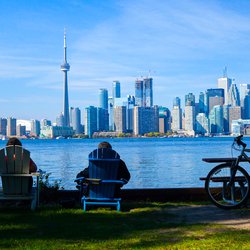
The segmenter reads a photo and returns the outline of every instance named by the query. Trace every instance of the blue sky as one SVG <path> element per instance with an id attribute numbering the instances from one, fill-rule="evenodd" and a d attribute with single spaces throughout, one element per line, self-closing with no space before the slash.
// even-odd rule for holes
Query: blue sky
<path id="1" fill-rule="evenodd" d="M 122 95 L 134 94 L 134 81 L 141 76 L 147 76 L 150 71 L 154 81 L 154 103 L 172 108 L 172 103 L 175 96 L 180 96 L 183 102 L 185 94 L 192 92 L 196 95 L 209 88 L 217 87 L 217 78 L 222 76 L 224 67 L 227 66 L 229 77 L 234 78 L 237 85 L 241 83 L 250 83 L 250 1 L 219 0 L 215 1 L 181 0 L 177 1 L 167 0 L 64 0 L 0 0 L 0 84 L 1 88 L 0 103 L 0 117 L 15 117 L 19 119 L 39 119 L 46 118 L 54 121 L 56 116 L 62 111 L 63 102 L 63 73 L 59 70 L 63 60 L 63 35 L 65 27 L 67 34 L 68 58 L 71 68 L 69 75 L 69 98 L 70 106 L 78 107 L 82 110 L 89 105 L 98 105 L 98 88 L 107 88 L 111 94 L 112 81 L 118 79 L 121 83 Z"/>

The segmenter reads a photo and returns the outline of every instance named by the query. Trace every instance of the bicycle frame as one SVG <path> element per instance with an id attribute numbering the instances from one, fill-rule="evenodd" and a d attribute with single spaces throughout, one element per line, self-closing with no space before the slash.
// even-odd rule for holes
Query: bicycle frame
<path id="1" fill-rule="evenodd" d="M 247 149 L 243 147 L 242 148 L 240 155 L 237 158 L 236 162 L 234 163 L 232 163 L 231 173 L 231 177 L 229 182 L 228 185 L 228 186 L 232 186 L 232 185 L 234 182 L 235 175 L 237 170 L 238 165 L 239 167 L 239 162 L 246 161 L 250 163 L 250 157 L 244 152 L 250 152 L 250 149 Z"/>

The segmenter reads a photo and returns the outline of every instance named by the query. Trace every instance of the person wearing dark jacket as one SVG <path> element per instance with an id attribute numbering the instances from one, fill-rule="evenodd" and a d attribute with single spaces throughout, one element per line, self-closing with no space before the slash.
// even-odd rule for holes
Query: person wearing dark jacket
<path id="1" fill-rule="evenodd" d="M 117 180 L 123 180 L 126 184 L 130 179 L 130 173 L 127 168 L 127 167 L 124 161 L 120 159 L 119 167 L 118 169 Z M 89 178 L 89 169 L 88 167 L 86 168 L 77 174 L 76 178 L 84 177 L 85 178 Z M 98 146 L 98 149 L 104 148 L 108 148 L 112 149 L 112 147 L 110 143 L 103 141 L 105 142 L 101 142 Z M 116 197 L 120 195 L 120 190 L 123 185 L 117 185 L 116 192 L 115 190 L 115 195 Z M 85 191 L 85 195 L 89 192 Z M 79 185 L 79 182 L 78 183 Z"/>

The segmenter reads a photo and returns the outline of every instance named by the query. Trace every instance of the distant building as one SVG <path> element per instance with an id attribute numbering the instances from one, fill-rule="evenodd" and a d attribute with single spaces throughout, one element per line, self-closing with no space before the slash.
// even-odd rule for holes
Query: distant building
<path id="1" fill-rule="evenodd" d="M 99 106 L 100 108 L 108 110 L 108 91 L 109 90 L 105 89 L 101 88 L 103 89 L 99 89 Z"/>
<path id="2" fill-rule="evenodd" d="M 42 119 L 40 122 L 40 127 L 49 126 L 53 125 L 52 124 L 51 121 L 46 119 Z"/>
<path id="3" fill-rule="evenodd" d="M 170 112 L 168 108 L 164 107 L 160 106 L 162 107 L 159 107 L 159 132 L 161 133 L 165 133 L 169 131 L 171 127 L 171 116 Z"/>
<path id="4" fill-rule="evenodd" d="M 26 134 L 26 126 L 22 126 L 20 123 L 18 126 L 17 124 L 16 135 L 18 137 L 25 136 Z"/>
<path id="5" fill-rule="evenodd" d="M 195 126 L 195 106 L 190 105 L 186 105 L 185 108 L 185 130 L 188 134 L 192 135 L 194 134 Z"/>
<path id="6" fill-rule="evenodd" d="M 121 96 L 121 89 L 120 82 L 118 81 L 113 81 L 112 90 L 112 95 L 113 99 L 118 98 L 122 97 Z"/>
<path id="7" fill-rule="evenodd" d="M 97 111 L 97 131 L 108 131 L 109 129 L 109 116 L 108 111 L 107 109 L 99 108 L 98 106 Z"/>
<path id="8" fill-rule="evenodd" d="M 98 131 L 97 128 L 97 108 L 93 106 L 88 106 L 90 107 L 85 108 L 84 123 L 85 135 L 89 135 L 87 136 L 92 137 L 93 133 Z"/>
<path id="9" fill-rule="evenodd" d="M 7 119 L 5 118 L 0 118 L 0 135 L 2 135 L 6 136 L 7 134 Z"/>
<path id="10" fill-rule="evenodd" d="M 205 114 L 206 113 L 198 113 L 198 115 L 196 117 L 196 127 L 195 131 L 197 135 L 198 134 L 205 135 L 209 133 L 209 120 Z"/>
<path id="11" fill-rule="evenodd" d="M 15 136 L 16 136 L 16 124 L 17 126 L 16 122 L 16 118 L 9 117 L 8 119 L 7 117 L 7 135 L 8 137 Z"/>
<path id="12" fill-rule="evenodd" d="M 220 134 L 224 133 L 224 129 L 223 114 L 223 106 L 217 105 L 213 107 L 209 115 L 210 125 L 210 133 L 215 134 Z"/>
<path id="13" fill-rule="evenodd" d="M 48 138 L 67 137 L 71 137 L 73 134 L 74 133 L 72 127 L 54 126 L 43 126 L 42 128 L 41 126 L 40 137 L 43 138 Z"/>
<path id="14" fill-rule="evenodd" d="M 40 128 L 41 130 L 40 122 L 37 120 L 31 120 L 31 128 L 30 135 L 33 136 L 39 136 L 40 134 Z"/>
<path id="15" fill-rule="evenodd" d="M 235 120 L 241 119 L 241 107 L 239 106 L 233 106 L 229 107 L 229 129 L 230 131 L 228 132 L 232 133 L 232 129 L 231 131 L 232 125 L 232 121 Z"/>
<path id="16" fill-rule="evenodd" d="M 172 121 L 171 126 L 172 131 L 176 132 L 182 129 L 182 116 L 181 101 L 179 97 L 176 97 L 173 102 L 173 108 L 171 113 L 172 117 Z"/>
<path id="17" fill-rule="evenodd" d="M 157 106 L 151 107 L 141 107 L 135 106 L 134 109 L 134 129 L 133 131 L 135 135 L 144 135 L 145 133 L 154 132 L 159 132 L 159 111 Z"/>
<path id="18" fill-rule="evenodd" d="M 236 84 L 233 83 L 233 85 L 232 83 L 228 92 L 228 105 L 235 106 L 240 106 L 240 97 L 238 89 L 236 85 Z"/>
<path id="19" fill-rule="evenodd" d="M 126 106 L 116 106 L 114 109 L 114 128 L 116 132 L 126 133 L 124 132 L 128 131 L 126 129 Z"/>
<path id="20" fill-rule="evenodd" d="M 226 76 L 226 72 L 225 72 L 223 77 L 219 78 L 218 81 L 218 88 L 220 88 L 224 89 L 224 104 L 227 105 L 228 103 L 228 93 L 232 83 L 232 79 L 231 79 Z"/>
<path id="21" fill-rule="evenodd" d="M 81 112 L 79 108 L 77 107 L 75 108 L 71 107 L 70 112 L 70 122 L 71 120 L 70 124 L 73 129 L 75 134 L 79 134 L 83 133 L 81 122 Z"/>
<path id="22" fill-rule="evenodd" d="M 212 89 L 207 89 L 205 93 L 205 97 L 206 109 L 207 113 L 206 111 L 207 116 L 209 115 L 214 106 L 221 105 L 221 107 L 224 103 L 224 89 L 222 88 L 214 88 Z"/>
<path id="23" fill-rule="evenodd" d="M 153 105 L 153 79 L 151 78 L 145 78 L 142 80 L 136 80 L 135 85 L 135 105 L 142 107 L 152 107 Z"/>

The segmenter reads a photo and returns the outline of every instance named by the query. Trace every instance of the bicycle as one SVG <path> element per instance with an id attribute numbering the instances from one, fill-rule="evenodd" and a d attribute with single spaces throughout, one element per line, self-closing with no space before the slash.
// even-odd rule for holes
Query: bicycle
<path id="1" fill-rule="evenodd" d="M 246 148 L 247 144 L 242 141 L 243 134 L 239 136 L 234 138 L 234 141 L 232 145 L 232 149 L 240 150 L 239 156 L 234 158 L 203 158 L 202 160 L 209 163 L 222 163 L 215 167 L 208 173 L 207 177 L 200 178 L 201 180 L 205 180 L 205 189 L 208 196 L 211 201 L 215 205 L 220 208 L 227 209 L 238 208 L 246 205 L 250 192 L 250 179 L 249 175 L 245 169 L 238 164 L 241 162 L 250 162 L 250 157 L 247 156 L 246 152 L 250 152 L 250 149 Z"/>

